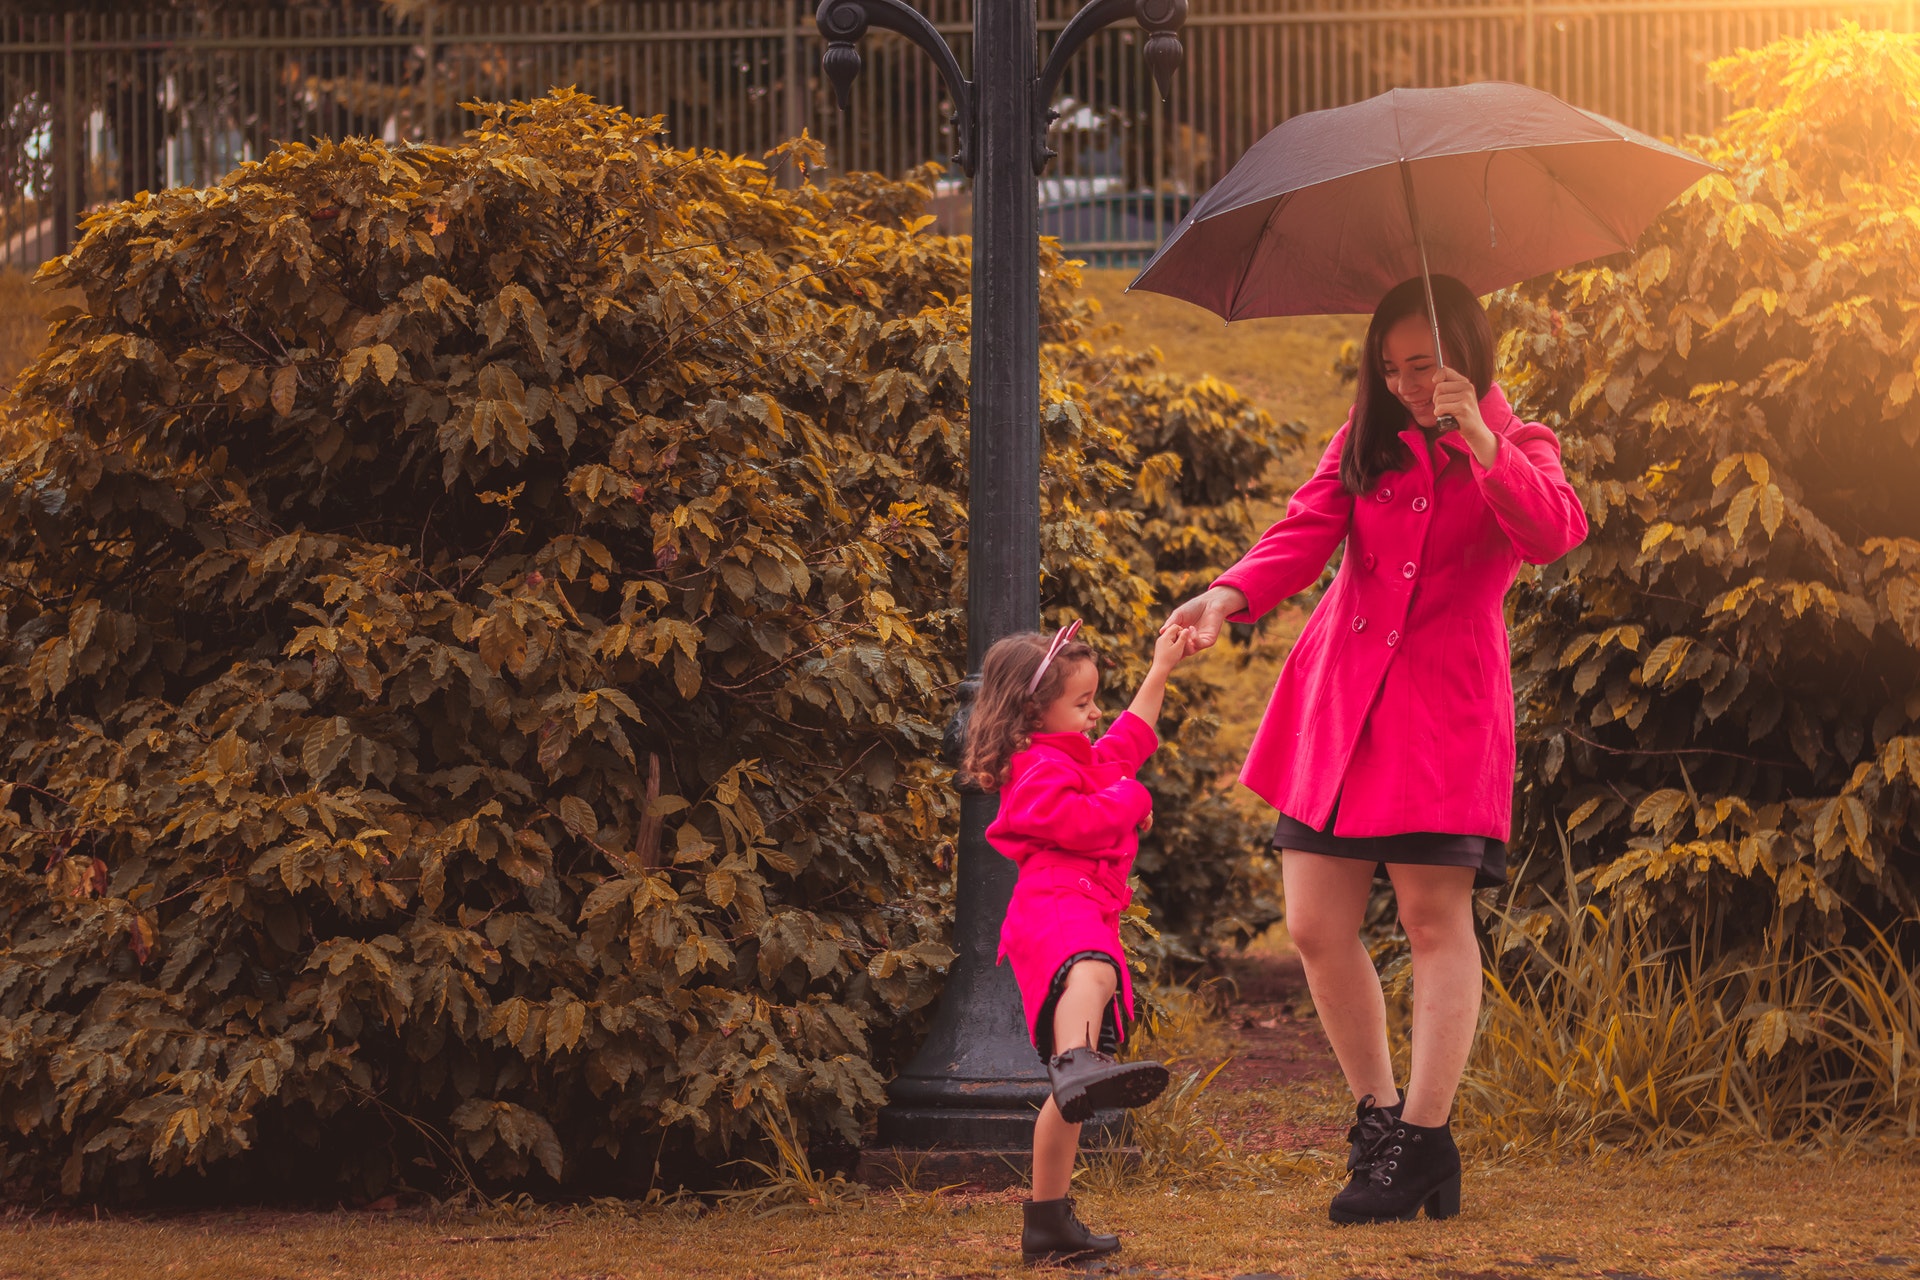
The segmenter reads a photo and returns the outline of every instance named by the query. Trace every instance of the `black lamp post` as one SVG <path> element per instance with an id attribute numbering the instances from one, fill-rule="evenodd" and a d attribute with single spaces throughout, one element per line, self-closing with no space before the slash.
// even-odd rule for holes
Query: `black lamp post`
<path id="1" fill-rule="evenodd" d="M 902 0 L 822 0 L 816 23 L 828 43 L 822 63 L 843 111 L 863 61 L 856 42 L 874 25 L 904 34 L 935 60 L 953 100 L 959 167 L 973 179 L 972 327 L 970 436 L 969 669 L 976 674 L 986 649 L 1004 635 L 1039 625 L 1039 347 L 1037 178 L 1054 154 L 1047 144 L 1053 93 L 1070 57 L 1094 32 L 1130 17 L 1148 33 L 1144 56 L 1164 99 L 1184 57 L 1180 37 L 1188 0 L 1092 0 L 1067 23 L 1038 72 L 1036 0 L 974 0 L 974 80 L 964 78 L 954 53 L 927 18 Z M 1023 1026 L 1019 996 L 1009 971 L 996 963 L 998 936 L 1015 877 L 1013 865 L 989 847 L 983 835 L 998 806 L 995 795 L 963 794 L 954 934 L 957 955 L 926 1044 L 889 1089 L 890 1104 L 880 1115 L 880 1144 L 891 1148 L 1003 1151 L 1025 1148 L 1048 1083 Z"/>

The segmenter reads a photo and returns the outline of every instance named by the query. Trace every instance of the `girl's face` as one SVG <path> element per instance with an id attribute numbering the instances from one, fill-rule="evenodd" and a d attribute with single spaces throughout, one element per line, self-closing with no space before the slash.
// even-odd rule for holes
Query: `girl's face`
<path id="1" fill-rule="evenodd" d="M 1437 425 L 1438 417 L 1432 404 L 1437 364 L 1435 358 L 1432 330 L 1424 313 L 1414 313 L 1396 322 L 1383 337 L 1380 354 L 1382 375 L 1388 390 L 1403 403 L 1419 427 L 1430 429 Z"/>
<path id="2" fill-rule="evenodd" d="M 1065 673 L 1065 680 L 1061 693 L 1040 712 L 1038 732 L 1047 733 L 1092 733 L 1099 725 L 1099 713 L 1096 703 L 1099 681 L 1097 666 L 1094 662 L 1081 660 Z"/>

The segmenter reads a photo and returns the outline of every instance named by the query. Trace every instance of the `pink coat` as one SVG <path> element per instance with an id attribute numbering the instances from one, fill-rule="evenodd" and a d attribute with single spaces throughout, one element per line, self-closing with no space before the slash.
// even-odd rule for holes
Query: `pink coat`
<path id="1" fill-rule="evenodd" d="M 1117 1025 L 1123 1038 L 1133 1010 L 1132 986 L 1119 937 L 1119 916 L 1132 899 L 1127 879 L 1137 852 L 1137 826 L 1151 813 L 1151 796 L 1135 776 L 1159 744 L 1154 729 L 1130 712 L 1123 712 L 1096 743 L 1079 733 L 1034 734 L 1028 749 L 1013 755 L 997 814 L 985 833 L 990 844 L 1020 867 L 1003 925 L 999 958 L 1011 962 L 1031 1033 L 1037 1038 L 1037 1019 L 1057 970 L 1073 954 L 1091 950 L 1111 955 L 1121 976 Z"/>
<path id="2" fill-rule="evenodd" d="M 1558 440 L 1546 426 L 1520 420 L 1496 385 L 1480 403 L 1481 415 L 1498 440 L 1493 466 L 1482 467 L 1456 432 L 1441 437 L 1439 473 L 1417 428 L 1402 432 L 1415 458 L 1411 468 L 1382 477 L 1372 492 L 1355 498 L 1339 482 L 1339 460 L 1352 419 L 1333 438 L 1312 478 L 1293 495 L 1286 513 L 1216 584 L 1239 588 L 1250 607 L 1233 621 L 1252 621 L 1317 581 L 1335 548 L 1347 544 L 1339 572 L 1292 650 L 1248 755 L 1240 780 L 1281 812 L 1321 829 L 1338 804 L 1335 835 L 1362 837 L 1421 831 L 1508 838 L 1515 762 L 1513 690 L 1503 600 L 1522 563 L 1550 563 L 1583 541 L 1589 524 L 1560 464 Z"/>

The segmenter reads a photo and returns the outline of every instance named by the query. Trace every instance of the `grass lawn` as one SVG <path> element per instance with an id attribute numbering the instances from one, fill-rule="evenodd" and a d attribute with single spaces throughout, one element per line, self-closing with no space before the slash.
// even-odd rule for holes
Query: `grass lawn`
<path id="1" fill-rule="evenodd" d="M 1178 1128 L 1230 1157 L 1135 1175 L 1091 1168 L 1079 1197 L 1086 1221 L 1125 1233 L 1121 1258 L 1095 1273 L 1155 1277 L 1294 1277 L 1298 1280 L 1524 1280 L 1583 1276 L 1604 1280 L 1796 1280 L 1920 1276 L 1920 1163 L 1891 1156 L 1731 1148 L 1677 1162 L 1604 1157 L 1577 1163 L 1469 1158 L 1462 1216 L 1450 1221 L 1339 1229 L 1324 1218 L 1343 1147 L 1345 1092 L 1302 996 L 1299 969 L 1281 944 L 1260 947 L 1231 971 L 1233 1003 L 1208 1020 L 1187 1019 L 1162 1039 L 1158 1052 L 1186 1051 L 1175 1076 L 1229 1056 L 1228 1067 L 1177 1116 L 1148 1114 L 1149 1125 Z M 1029 1274 L 1016 1255 L 1019 1192 L 918 1193 L 857 1189 L 822 1206 L 640 1208 L 605 1202 L 575 1209 L 509 1207 L 467 1214 L 415 1209 L 305 1213 L 259 1210 L 132 1218 L 16 1216 L 0 1220 L 0 1278 L 7 1280 L 200 1278 L 606 1280 L 616 1277 L 966 1277 Z"/>
<path id="2" fill-rule="evenodd" d="M 1081 1196 L 1084 1218 L 1126 1233 L 1118 1274 L 1191 1277 L 1290 1276 L 1302 1280 L 1410 1277 L 1485 1280 L 1555 1277 L 1794 1280 L 1920 1275 L 1920 1167 L 1909 1161 L 1751 1153 L 1681 1164 L 1621 1161 L 1608 1165 L 1512 1164 L 1471 1170 L 1457 1220 L 1338 1229 L 1323 1217 L 1333 1165 L 1265 1187 L 1226 1191 L 1159 1185 Z M 408 1212 L 293 1213 L 250 1211 L 114 1221 L 20 1222 L 0 1229 L 0 1275 L 10 1280 L 313 1277 L 498 1277 L 502 1280 L 633 1277 L 951 1277 L 1016 1274 L 1017 1193 L 937 1196 L 879 1192 L 860 1205 L 767 1213 L 644 1211 L 632 1216 L 609 1207 L 444 1217 Z"/>
<path id="3" fill-rule="evenodd" d="M 1334 374 L 1334 363 L 1344 341 L 1360 339 L 1365 330 L 1365 317 L 1311 317 L 1247 320 L 1228 325 L 1200 307 L 1158 294 L 1124 292 L 1133 270 L 1083 268 L 1084 291 L 1100 303 L 1102 319 L 1122 326 L 1124 344 L 1135 348 L 1158 347 L 1167 368 L 1192 376 L 1210 374 L 1230 384 L 1281 421 L 1306 422 L 1315 441 L 1323 441 L 1342 424 L 1352 400 L 1351 389 Z"/>

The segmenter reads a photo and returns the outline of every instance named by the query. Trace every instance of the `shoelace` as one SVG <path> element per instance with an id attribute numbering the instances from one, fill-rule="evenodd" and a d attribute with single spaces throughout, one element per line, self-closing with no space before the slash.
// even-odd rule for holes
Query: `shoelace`
<path id="1" fill-rule="evenodd" d="M 1356 1170 L 1370 1163 L 1374 1154 L 1393 1132 L 1394 1122 L 1392 1115 L 1382 1108 L 1368 1107 L 1358 1118 L 1347 1134 L 1350 1143 L 1356 1144 L 1356 1151 L 1349 1156 L 1349 1170 Z"/>
<path id="2" fill-rule="evenodd" d="M 1374 1148 L 1368 1174 L 1369 1181 L 1383 1187 L 1392 1185 L 1398 1166 L 1397 1156 L 1403 1153 L 1404 1149 L 1397 1140 L 1406 1139 L 1406 1129 L 1393 1126 Z M 1395 1145 L 1387 1146 L 1388 1141 L 1393 1141 Z"/>

